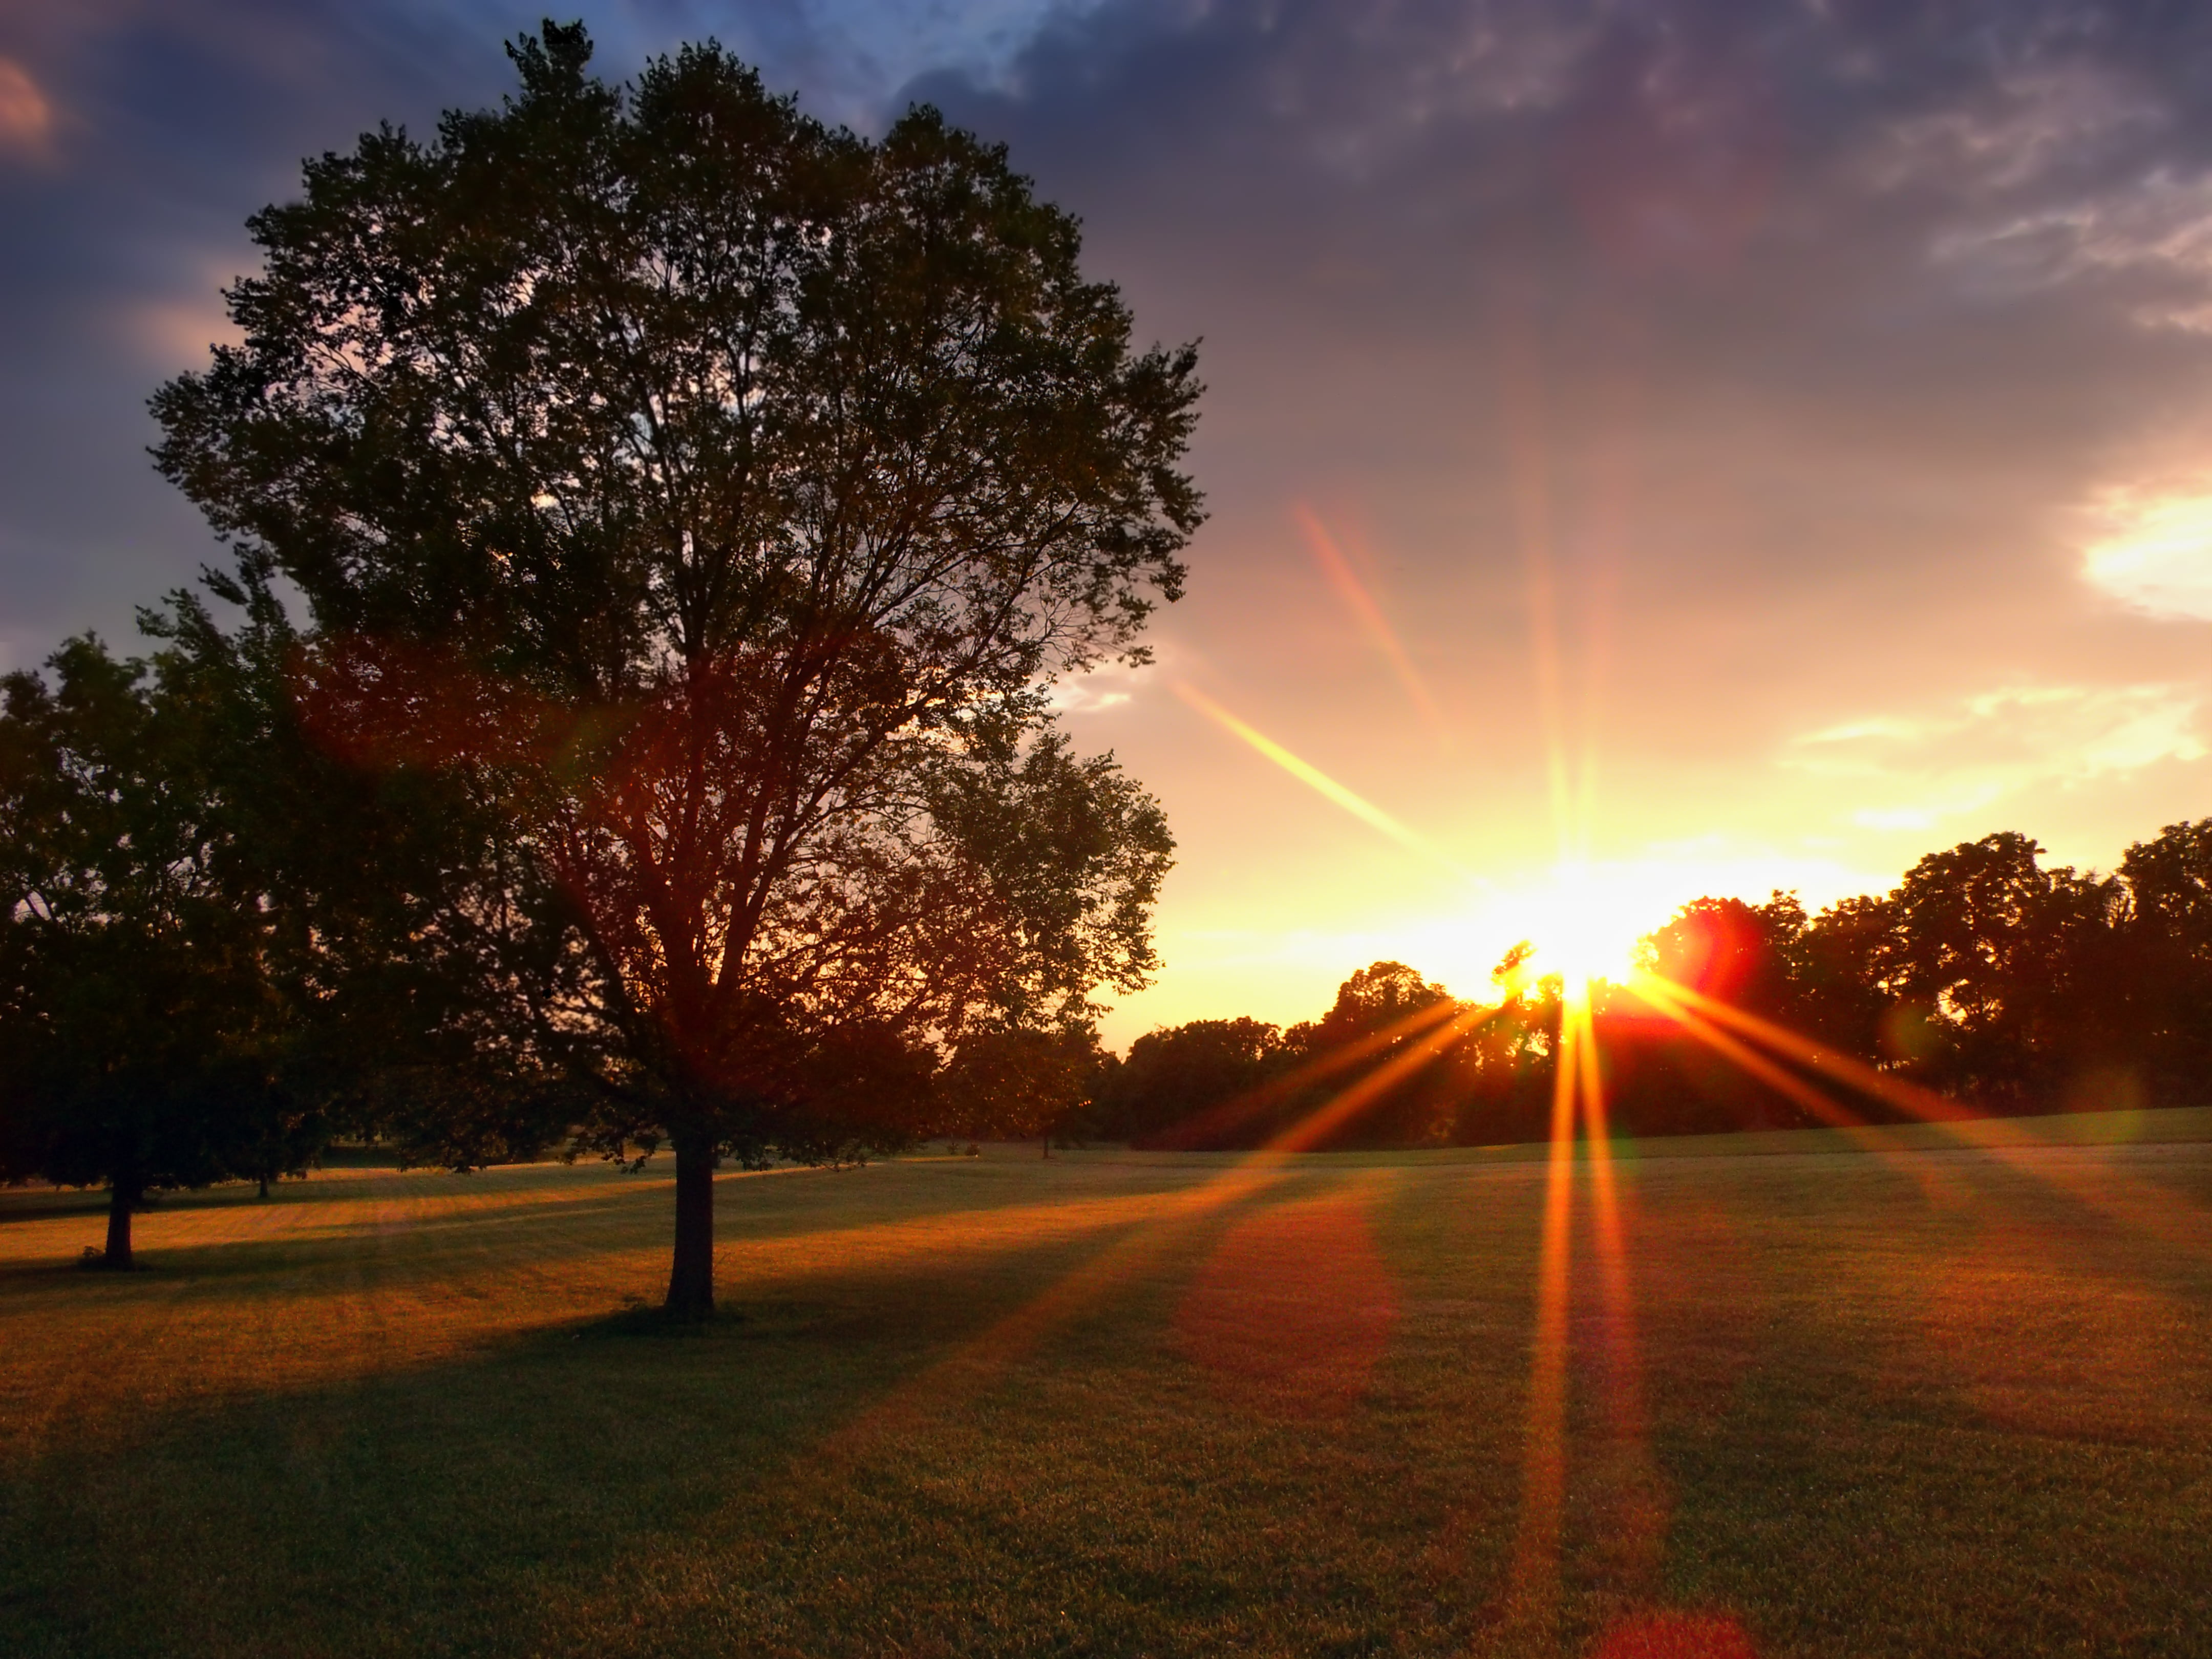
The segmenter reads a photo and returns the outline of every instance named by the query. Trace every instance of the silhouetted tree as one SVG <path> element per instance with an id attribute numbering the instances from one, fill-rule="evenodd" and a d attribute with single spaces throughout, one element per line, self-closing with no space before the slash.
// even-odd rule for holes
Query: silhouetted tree
<path id="1" fill-rule="evenodd" d="M 1646 960 L 1660 971 L 1881 1068 L 1993 1111 L 2038 1110 L 2102 1098 L 2083 1086 L 2135 1066 L 2128 889 L 2124 880 L 2043 865 L 2040 848 L 2028 836 L 2002 832 L 1923 857 L 1890 894 L 1844 899 L 1809 921 L 1789 895 L 1758 908 L 1733 900 L 1697 900 L 1646 943 Z M 1632 1073 L 1625 1101 L 1640 1127 L 1663 1119 L 1673 1127 L 1812 1121 L 1724 1057 L 1647 1020 L 1635 1041 L 1613 1045 Z M 1850 1109 L 1869 1117 L 1893 1115 L 1880 1100 L 1858 1100 Z"/>
<path id="2" fill-rule="evenodd" d="M 1808 920 L 1795 894 L 1776 892 L 1765 905 L 1754 906 L 1741 899 L 1701 897 L 1682 906 L 1669 921 L 1639 944 L 1638 962 L 1668 979 L 1769 1018 L 1793 1018 L 1798 997 L 1792 962 Z"/>
<path id="3" fill-rule="evenodd" d="M 1287 1133 L 1312 1133 L 1314 1146 L 1440 1143 L 1450 1138 L 1463 1077 L 1462 1050 L 1437 1035 L 1461 1009 L 1446 991 L 1402 963 L 1386 962 L 1359 970 L 1345 981 L 1328 1013 L 1285 1031 L 1251 1018 L 1194 1022 L 1140 1036 L 1101 1085 L 1101 1132 L 1148 1146 L 1224 1150 L 1264 1145 Z M 1388 1083 L 1361 1086 L 1383 1067 L 1391 1068 Z"/>
<path id="4" fill-rule="evenodd" d="M 1426 981 L 1418 971 L 1401 963 L 1382 960 L 1355 972 L 1341 984 L 1329 1010 L 1304 1034 L 1304 1045 L 1317 1048 L 1334 1048 L 1353 1042 L 1403 1024 L 1407 1017 L 1452 1001 L 1444 987 Z"/>
<path id="5" fill-rule="evenodd" d="M 975 1139 L 1039 1139 L 1046 1157 L 1054 1139 L 1078 1139 L 1086 1128 L 1106 1061 L 1094 1030 L 1085 1025 L 1053 1030 L 1011 1026 L 977 1028 L 963 1036 L 945 1067 L 939 1082 L 943 1115 L 939 1130 Z"/>
<path id="6" fill-rule="evenodd" d="M 1329 1010 L 1318 1021 L 1295 1026 L 1285 1034 L 1285 1046 L 1318 1073 L 1290 1109 L 1293 1118 L 1317 1113 L 1348 1085 L 1434 1043 L 1434 1029 L 1457 1008 L 1449 991 L 1401 962 L 1382 961 L 1354 972 L 1340 986 Z M 1398 1066 L 1398 1074 L 1328 1130 L 1322 1146 L 1419 1145 L 1448 1139 L 1455 1114 L 1455 1071 L 1440 1051 Z M 1342 1066 L 1330 1064 L 1333 1056 L 1342 1056 Z"/>
<path id="7" fill-rule="evenodd" d="M 1889 893 L 1844 898 L 1810 918 L 1794 893 L 1775 892 L 1765 904 L 1710 896 L 1691 901 L 1638 945 L 1639 967 L 1978 1111 L 2012 1113 L 2202 1101 L 2212 1064 L 2212 819 L 2173 825 L 2130 848 L 2112 876 L 2045 865 L 2039 844 L 2021 834 L 1998 833 L 1922 858 Z M 1253 1020 L 1200 1022 L 1140 1037 L 1102 1091 L 1111 1124 L 1153 1144 L 1224 1148 L 1255 1146 L 1316 1114 L 1377 1066 L 1424 1049 L 1422 1011 L 1455 1009 L 1450 1040 L 1337 1127 L 1324 1145 L 1475 1145 L 1537 1139 L 1548 1133 L 1563 1008 L 1560 981 L 1532 974 L 1533 947 L 1523 942 L 1494 969 L 1492 1001 L 1465 1006 L 1401 963 L 1377 963 L 1347 979 L 1327 1014 L 1281 1032 Z M 1836 1109 L 1873 1121 L 1910 1114 L 1894 1099 L 1844 1093 L 1794 1044 L 1770 1045 L 1723 1024 L 1711 1035 L 1750 1046 L 1756 1066 L 1692 1031 L 1653 1000 L 1598 981 L 1591 1004 L 1610 1121 L 1617 1133 L 1662 1134 L 1797 1127 L 1834 1120 Z M 1831 1108 L 1816 1107 L 1761 1067 L 1826 1094 Z"/>
<path id="8" fill-rule="evenodd" d="M 1607 991 L 1599 997 L 1597 1026 L 1612 1122 L 1623 1133 L 1646 1134 L 1802 1126 L 1811 1121 L 1802 1105 L 1631 992 Z M 1793 894 L 1777 892 L 1761 906 L 1733 897 L 1692 900 L 1638 945 L 1638 966 L 1684 988 L 1781 1025 L 1802 1028 L 1808 1016 L 1800 972 L 1808 920 Z"/>
<path id="9" fill-rule="evenodd" d="M 2074 966 L 2090 932 L 2110 925 L 2115 896 L 2110 883 L 2040 865 L 2040 846 L 2026 836 L 2008 831 L 1925 856 L 1887 900 L 1887 933 L 1877 944 L 1869 967 L 1890 1002 L 1883 1033 L 1890 1060 L 1930 1085 L 1991 1104 L 2021 1108 L 2051 1097 L 2077 1034 L 2069 1024 L 2087 1011 Z"/>
<path id="10" fill-rule="evenodd" d="M 1886 1040 L 1894 1046 L 1896 1020 L 1888 1018 L 1893 1002 L 1884 976 L 1894 921 L 1893 908 L 1885 896 L 1855 896 L 1836 902 L 1809 921 L 1790 952 L 1796 984 L 1796 1008 L 1801 1030 L 1842 1053 L 1874 1061 L 1884 1058 Z"/>
<path id="11" fill-rule="evenodd" d="M 1490 975 L 1497 1000 L 1456 1042 L 1449 1058 L 1457 1102 L 1449 1138 L 1455 1146 L 1481 1146 L 1538 1139 L 1547 1133 L 1564 988 L 1560 977 L 1533 973 L 1534 945 L 1522 940 L 1508 951 Z"/>
<path id="12" fill-rule="evenodd" d="M 2129 899 L 2124 950 L 2100 980 L 2116 991 L 2122 1007 L 2114 1016 L 2149 1075 L 2158 1099 L 2183 1103 L 2202 1103 L 2212 1078 L 2212 817 L 2166 826 L 2155 839 L 2130 846 L 2118 867 Z"/>
<path id="13" fill-rule="evenodd" d="M 299 1085 L 300 1020 L 280 971 L 276 919 L 240 838 L 241 805 L 226 771 L 226 689 L 186 652 L 172 649 L 149 663 L 118 660 L 88 637 L 69 642 L 46 664 L 52 676 L 10 674 L 0 691 L 0 1174 L 111 1188 L 104 1266 L 133 1266 L 131 1217 L 152 1193 L 242 1174 L 264 1179 L 303 1168 L 323 1144 L 320 1108 Z"/>
<path id="14" fill-rule="evenodd" d="M 1293 1061 L 1276 1026 L 1247 1018 L 1225 1020 L 1201 1020 L 1155 1030 L 1134 1039 L 1124 1060 L 1101 1079 L 1097 1123 L 1101 1136 L 1149 1146 L 1179 1130 L 1191 1145 L 1253 1145 L 1271 1126 L 1274 1103 L 1266 1090 Z"/>
<path id="15" fill-rule="evenodd" d="M 1002 154 L 918 108 L 875 143 L 823 129 L 717 47 L 688 47 L 619 88 L 591 77 L 584 30 L 550 25 L 512 48 L 522 88 L 500 111 L 449 114 L 429 144 L 386 128 L 307 167 L 305 198 L 252 220 L 264 267 L 228 295 L 245 341 L 157 394 L 161 465 L 248 562 L 298 585 L 316 623 L 300 678 L 321 726 L 362 761 L 421 777 L 468 849 L 412 896 L 441 924 L 416 951 L 461 963 L 477 1053 L 557 1063 L 589 1090 L 582 1133 L 608 1153 L 673 1146 L 678 1206 L 668 1307 L 688 1316 L 712 1308 L 713 1170 L 721 1158 L 842 1157 L 895 1132 L 830 1108 L 835 1056 L 874 1042 L 955 1043 L 975 1017 L 1044 1025 L 1082 1018 L 1093 987 L 1139 985 L 1152 966 L 1148 911 L 1172 845 L 1157 806 L 1104 761 L 1077 758 L 1049 728 L 1049 680 L 1133 648 L 1154 597 L 1180 592 L 1178 552 L 1201 515 L 1182 461 L 1199 392 L 1191 350 L 1132 352 L 1129 315 L 1112 287 L 1082 279 L 1075 221 L 1036 199 Z"/>

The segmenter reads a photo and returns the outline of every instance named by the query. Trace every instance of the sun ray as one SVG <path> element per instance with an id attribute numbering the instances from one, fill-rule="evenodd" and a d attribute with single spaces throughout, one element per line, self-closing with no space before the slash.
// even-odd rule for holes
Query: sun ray
<path id="1" fill-rule="evenodd" d="M 1593 1011 L 1586 992 L 1564 1005 L 1562 1063 L 1572 1063 L 1587 1139 L 1591 1189 L 1591 1219 L 1601 1290 L 1604 1403 L 1610 1425 L 1611 1489 L 1607 1494 L 1617 1546 L 1642 1573 L 1656 1565 L 1663 1525 L 1658 1493 L 1661 1485 L 1649 1437 L 1635 1298 Z"/>
<path id="2" fill-rule="evenodd" d="M 1553 556 L 1550 476 L 1543 440 L 1541 387 L 1525 333 L 1512 332 L 1501 341 L 1503 412 L 1516 530 L 1524 569 L 1530 643 L 1557 848 L 1550 948 L 1563 988 L 1553 1052 L 1553 1097 L 1525 1439 L 1522 1496 L 1512 1577 L 1515 1622 L 1541 1628 L 1555 1617 L 1566 1475 L 1566 1395 L 1569 1370 L 1572 1193 L 1577 1118 L 1589 1124 L 1602 1293 L 1614 1342 L 1611 1381 L 1633 1433 L 1640 1433 L 1640 1394 L 1628 1284 L 1589 995 L 1595 963 L 1587 928 L 1562 927 L 1571 915 L 1589 921 L 1592 768 L 1588 744 L 1571 744 Z"/>
<path id="3" fill-rule="evenodd" d="M 1990 1117 L 1923 1086 L 1886 1073 L 1804 1035 L 1661 975 L 1640 975 L 1640 983 L 1770 1048 L 1784 1059 L 1885 1103 L 1952 1139 L 1961 1149 L 1982 1152 L 2014 1170 L 2062 1191 L 2101 1213 L 2170 1243 L 2204 1246 L 2207 1213 L 2174 1193 L 2106 1167 L 2097 1171 L 2106 1192 L 2097 1191 L 2065 1166 L 2035 1158 L 2027 1149 L 1975 1137 L 1968 1133 L 1969 1127 Z"/>
<path id="4" fill-rule="evenodd" d="M 1291 510 L 1324 575 L 1389 665 L 1405 693 L 1446 753 L 1452 748 L 1449 732 L 1441 711 L 1394 629 L 1317 514 L 1304 502 L 1297 502 Z"/>
<path id="5" fill-rule="evenodd" d="M 1479 881 L 1474 872 L 1425 837 L 1187 684 L 1178 683 L 1173 689 L 1181 699 L 1294 777 L 1351 815 L 1465 884 L 1474 884 Z"/>
<path id="6" fill-rule="evenodd" d="M 1495 1012 L 1491 1010 L 1471 1006 L 1461 1009 L 1435 1030 L 1415 1039 L 1405 1050 L 1364 1073 L 1267 1143 L 1267 1150 L 1279 1152 L 1309 1152 L 1397 1085 L 1439 1058 L 1454 1042 Z M 1449 1010 L 1452 1004 L 1437 1005 Z"/>
<path id="7" fill-rule="evenodd" d="M 894 1388 L 849 1422 L 807 1449 L 805 1459 L 811 1464 L 848 1459 L 878 1445 L 910 1437 L 957 1401 L 975 1397 L 1050 1334 L 1133 1285 L 1194 1229 L 1231 1207 L 1256 1201 L 1286 1177 L 1281 1158 L 1257 1153 L 1182 1191 L 1165 1197 L 1152 1214 L 1141 1218 L 1020 1305 L 960 1345 L 953 1352 Z"/>
<path id="8" fill-rule="evenodd" d="M 1210 1109 L 1185 1127 L 1204 1139 L 1231 1139 L 1255 1120 L 1286 1103 L 1313 1085 L 1365 1062 L 1398 1042 L 1456 1015 L 1457 1005 L 1445 1001 L 1415 1009 L 1381 1029 L 1313 1056 L 1283 1075 Z"/>
<path id="9" fill-rule="evenodd" d="M 1571 1264 L 1570 1261 L 1577 1086 L 1580 1074 L 1577 1035 L 1571 1032 L 1564 1012 L 1554 1060 L 1553 1097 L 1523 1449 L 1522 1491 L 1510 1578 L 1515 1622 L 1534 1625 L 1547 1622 L 1557 1604 L 1558 1565 L 1565 1483 L 1565 1407 Z"/>
<path id="10" fill-rule="evenodd" d="M 1687 1006 L 1673 981 L 1647 971 L 1638 971 L 1624 988 L 1681 1028 L 1685 1033 L 1812 1114 L 1823 1126 L 1838 1130 L 1861 1149 L 1911 1175 L 1931 1198 L 1940 1190 L 1936 1177 L 1920 1163 L 1882 1139 L 1863 1115 L 1855 1112 L 1799 1075 L 1724 1031 Z"/>
<path id="11" fill-rule="evenodd" d="M 1413 1011 L 1376 1033 L 1303 1066 L 1269 1091 L 1255 1091 L 1264 1104 L 1357 1064 L 1393 1043 L 1412 1038 L 1412 1047 L 1340 1089 L 1255 1151 L 1243 1155 L 1200 1183 L 1129 1218 L 1127 1230 L 940 1362 L 881 1400 L 810 1455 L 842 1456 L 914 1430 L 951 1399 L 973 1396 L 1048 1334 L 1133 1285 L 1194 1228 L 1227 1207 L 1256 1201 L 1289 1176 L 1289 1155 L 1311 1148 L 1395 1085 L 1440 1055 L 1453 1040 L 1495 1012 L 1444 1002 Z M 1093 1227 L 1111 1227 L 1116 1216 L 1103 1212 Z"/>

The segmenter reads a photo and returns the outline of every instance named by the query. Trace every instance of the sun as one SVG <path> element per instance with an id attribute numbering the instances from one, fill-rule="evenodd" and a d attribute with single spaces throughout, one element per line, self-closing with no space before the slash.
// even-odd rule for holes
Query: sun
<path id="1" fill-rule="evenodd" d="M 1613 886 L 1585 865 L 1563 864 L 1554 868 L 1540 927 L 1532 934 L 1538 964 L 1544 971 L 1560 974 L 1570 999 L 1583 998 L 1592 980 L 1625 981 L 1632 969 L 1633 947 L 1650 925 L 1644 913 L 1646 907 L 1628 893 L 1609 890 Z"/>
<path id="2" fill-rule="evenodd" d="M 1584 998 L 1593 980 L 1624 982 L 1632 973 L 1633 951 L 1639 939 L 1664 920 L 1665 906 L 1656 905 L 1638 872 L 1563 860 L 1540 878 L 1483 907 L 1482 932 L 1527 939 L 1534 949 L 1528 968 L 1537 975 L 1559 975 L 1570 998 Z"/>

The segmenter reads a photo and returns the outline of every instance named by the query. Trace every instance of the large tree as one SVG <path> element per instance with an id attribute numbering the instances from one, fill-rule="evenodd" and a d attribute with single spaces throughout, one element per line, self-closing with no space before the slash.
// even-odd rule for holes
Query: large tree
<path id="1" fill-rule="evenodd" d="M 1042 1026 L 1076 1018 L 1097 986 L 1139 984 L 1152 966 L 1148 911 L 1171 848 L 1158 807 L 1106 761 L 1079 759 L 1049 727 L 1051 680 L 1131 652 L 1155 598 L 1176 596 L 1200 499 L 1181 466 L 1199 391 L 1191 349 L 1137 351 L 1116 290 L 1081 275 L 1079 230 L 987 145 L 917 108 L 875 143 L 815 124 L 717 46 L 688 47 L 619 88 L 590 76 L 584 30 L 550 25 L 511 47 L 521 88 L 500 110 L 448 115 L 428 143 L 386 128 L 307 166 L 303 198 L 251 221 L 264 264 L 228 295 L 246 340 L 156 394 L 160 465 L 252 564 L 289 579 L 313 609 L 299 675 L 323 725 L 363 760 L 445 780 L 499 828 L 446 867 L 479 873 L 420 902 L 470 945 L 490 1001 L 508 998 L 531 1062 L 556 1056 L 589 1087 L 586 1133 L 611 1152 L 672 1144 L 678 1176 L 672 1311 L 712 1308 L 712 1170 L 723 1157 L 835 1156 L 884 1135 L 837 1057 L 941 1050 L 976 1017 Z"/>

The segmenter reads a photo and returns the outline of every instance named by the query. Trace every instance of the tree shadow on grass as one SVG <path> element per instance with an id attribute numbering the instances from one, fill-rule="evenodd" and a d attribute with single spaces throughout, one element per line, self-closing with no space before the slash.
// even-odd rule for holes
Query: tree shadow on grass
<path id="1" fill-rule="evenodd" d="M 265 1652 L 494 1654 L 574 1646 L 574 1628 L 548 1628 L 549 1604 L 603 1635 L 631 1628 L 609 1600 L 653 1557 L 741 1506 L 740 1541 L 805 1578 L 804 1540 L 777 1528 L 775 1492 L 848 1424 L 1115 1243 L 1119 1229 L 1030 1249 L 809 1278 L 805 1289 L 737 1284 L 726 1314 L 697 1329 L 672 1328 L 644 1304 L 502 1339 L 440 1362 L 163 1408 L 111 1401 L 99 1416 L 57 1418 L 36 1449 L 0 1470 L 0 1618 L 10 1650 L 26 1655 Z M 836 1532 L 841 1500 L 834 1480 L 788 1511 L 801 1533 Z M 900 1576 L 931 1571 L 910 1539 L 885 1542 Z M 974 1432 L 983 1402 L 946 1400 L 954 1434 Z"/>
<path id="2" fill-rule="evenodd" d="M 1503 1272 L 1478 1244 L 1524 1231 L 1519 1213 L 1431 1238 L 1419 1253 L 1446 1301 L 1406 1291 L 1408 1316 L 1431 1322 L 1414 1365 L 1383 1369 L 1390 1441 L 1364 1415 L 1312 1425 L 1241 1408 L 1176 1346 L 1177 1300 L 1251 1212 L 1325 1189 L 1292 1181 L 1210 1209 L 1126 1274 L 1098 1271 L 1148 1236 L 1142 1222 L 1013 1249 L 928 1254 L 723 1282 L 731 1317 L 665 1338 L 624 1309 L 550 1321 L 447 1357 L 184 1406 L 109 1400 L 97 1424 L 72 1398 L 30 1451 L 0 1468 L 0 1644 L 24 1655 L 874 1653 L 1461 1652 L 1484 1639 L 1514 1521 L 1525 1335 L 1527 1242 Z M 1908 1283 L 1878 1308 L 1838 1272 L 1881 1196 L 1819 1208 L 1809 1180 L 1753 1173 L 1697 1184 L 1724 1212 L 1682 1207 L 1672 1234 L 1631 1231 L 1650 1270 L 1685 1275 L 1680 1297 L 1644 1301 L 1643 1352 L 1679 1384 L 1651 1390 L 1654 1450 L 1674 1493 L 1661 1593 L 1691 1606 L 1743 1611 L 1761 1652 L 1907 1652 L 1941 1613 L 1945 1651 L 2038 1653 L 2087 1635 L 2115 1650 L 2178 1653 L 2206 1548 L 2187 1488 L 2204 1458 L 2138 1447 L 2122 1463 L 1990 1435 L 1969 1401 L 1882 1401 L 1883 1331 L 1917 1306 Z M 1574 1457 L 1606 1433 L 1600 1375 L 1577 1372 Z M 1991 1200 L 2030 1220 L 2072 1221 L 2068 1204 L 2006 1185 Z M 1430 1551 L 1450 1493 L 1467 1493 L 1468 1550 Z M 1915 1249 L 1945 1256 L 1972 1241 L 1906 1217 Z M 1098 1290 L 1042 1327 L 1025 1315 L 1080 1281 Z M 1559 1651 L 1584 1652 L 1599 1625 L 1577 1614 Z M 1569 1510 L 1571 1545 L 1607 1520 Z M 2069 1623 L 2058 1593 L 2101 1595 Z M 1426 1207 L 1470 1198 L 1443 1185 L 1418 1195 Z M 361 1285 L 319 1270 L 313 1282 L 339 1296 Z M 1570 1596 L 1602 1591 L 1570 1562 Z"/>

